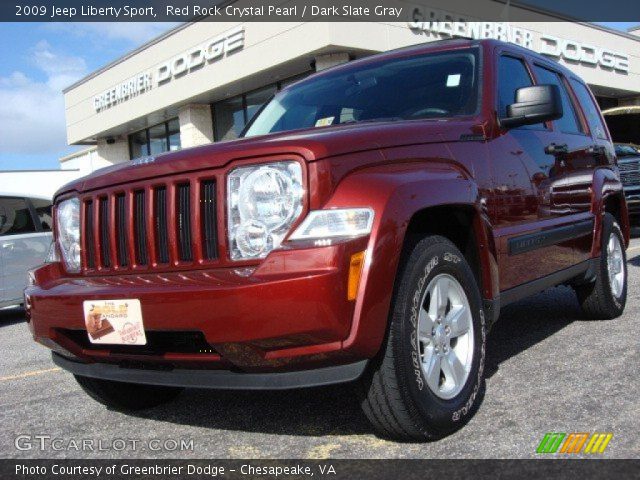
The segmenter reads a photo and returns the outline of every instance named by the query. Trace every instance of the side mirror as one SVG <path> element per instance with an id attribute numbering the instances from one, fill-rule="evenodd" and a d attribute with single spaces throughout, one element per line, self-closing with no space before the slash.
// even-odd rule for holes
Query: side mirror
<path id="1" fill-rule="evenodd" d="M 563 114 L 562 101 L 560 91 L 558 85 L 538 85 L 516 89 L 515 102 L 507 107 L 507 117 L 500 119 L 501 126 L 505 128 L 513 128 L 525 125 L 536 124 L 561 118 Z"/>

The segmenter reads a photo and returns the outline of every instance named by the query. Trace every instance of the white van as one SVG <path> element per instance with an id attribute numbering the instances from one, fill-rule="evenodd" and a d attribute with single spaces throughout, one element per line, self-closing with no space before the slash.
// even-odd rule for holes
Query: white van
<path id="1" fill-rule="evenodd" d="M 45 197 L 21 196 L 14 194 L 5 194 L 0 191 L 0 308 L 23 303 L 23 291 L 27 283 L 29 270 L 43 263 L 47 256 L 52 240 L 52 232 L 51 200 Z"/>

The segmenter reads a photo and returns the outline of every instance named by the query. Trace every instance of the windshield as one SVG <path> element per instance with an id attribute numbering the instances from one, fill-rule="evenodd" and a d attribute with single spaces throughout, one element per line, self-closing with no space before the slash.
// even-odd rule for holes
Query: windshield
<path id="1" fill-rule="evenodd" d="M 261 110 L 247 127 L 244 136 L 253 136 L 291 130 L 368 121 L 423 119 L 470 115 L 476 113 L 479 99 L 478 48 L 452 52 L 388 59 L 377 63 L 305 80 L 279 93 Z"/>

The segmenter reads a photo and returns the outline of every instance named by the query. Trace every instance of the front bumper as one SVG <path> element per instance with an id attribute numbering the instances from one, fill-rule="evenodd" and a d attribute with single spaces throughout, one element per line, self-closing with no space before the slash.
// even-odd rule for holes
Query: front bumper
<path id="1" fill-rule="evenodd" d="M 350 364 L 299 371 L 268 373 L 242 373 L 220 370 L 186 369 L 157 370 L 126 368 L 111 364 L 95 363 L 88 364 L 71 360 L 53 352 L 52 356 L 54 363 L 60 367 L 76 375 L 100 379 L 130 383 L 190 388 L 228 389 L 233 390 L 280 390 L 315 387 L 355 381 L 363 374 L 369 361 L 364 360 Z"/>
<path id="2" fill-rule="evenodd" d="M 351 255 L 367 249 L 368 239 L 363 238 L 331 246 L 274 252 L 255 270 L 223 268 L 170 273 L 66 277 L 59 264 L 45 265 L 34 272 L 35 283 L 24 291 L 29 323 L 34 339 L 66 357 L 61 359 L 83 372 L 98 371 L 118 372 L 117 379 L 133 381 L 136 369 L 157 369 L 151 377 L 185 375 L 185 381 L 194 382 L 202 381 L 218 388 L 223 381 L 239 382 L 230 376 L 209 377 L 188 372 L 214 370 L 257 373 L 295 371 L 352 364 L 366 359 L 342 345 L 351 333 L 355 302 L 347 300 L 347 282 Z M 136 298 L 140 300 L 148 346 L 92 345 L 87 338 L 82 304 L 86 300 L 125 299 Z M 88 364 L 111 364 L 112 370 L 100 365 L 89 368 Z M 282 381 L 282 386 L 296 383 L 291 379 Z"/>

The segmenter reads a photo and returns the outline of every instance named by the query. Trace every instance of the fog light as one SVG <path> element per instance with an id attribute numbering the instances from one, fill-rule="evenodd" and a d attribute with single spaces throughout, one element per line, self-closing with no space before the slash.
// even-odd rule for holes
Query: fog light
<path id="1" fill-rule="evenodd" d="M 245 257 L 257 257 L 268 248 L 269 238 L 267 230 L 264 225 L 256 221 L 250 221 L 239 226 L 236 230 L 236 243 L 237 247 Z"/>
<path id="2" fill-rule="evenodd" d="M 355 300 L 357 296 L 360 280 L 365 258 L 365 251 L 364 251 L 351 255 L 349 270 L 348 284 L 347 299 L 351 301 Z"/>

